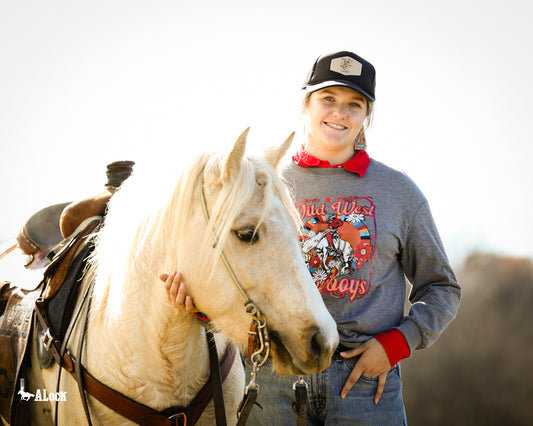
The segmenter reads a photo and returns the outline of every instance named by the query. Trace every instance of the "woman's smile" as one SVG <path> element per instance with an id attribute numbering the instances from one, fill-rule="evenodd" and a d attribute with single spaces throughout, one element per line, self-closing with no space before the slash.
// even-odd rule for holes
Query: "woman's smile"
<path id="1" fill-rule="evenodd" d="M 346 130 L 347 128 L 346 126 L 331 122 L 325 121 L 323 122 L 328 126 L 334 128 L 332 129 L 342 130 Z"/>

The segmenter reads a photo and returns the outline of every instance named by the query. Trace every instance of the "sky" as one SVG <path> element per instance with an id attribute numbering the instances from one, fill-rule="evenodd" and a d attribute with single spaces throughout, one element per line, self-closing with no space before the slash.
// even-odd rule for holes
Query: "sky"
<path id="1" fill-rule="evenodd" d="M 27 218 L 42 207 L 99 193 L 104 188 L 106 164 L 118 160 L 131 160 L 145 170 L 169 163 L 178 166 L 192 151 L 216 149 L 226 151 L 245 128 L 251 127 L 249 142 L 253 149 L 279 144 L 293 131 L 300 132 L 301 84 L 310 66 L 319 54 L 351 49 L 374 64 L 377 71 L 376 103 L 373 122 L 367 134 L 368 152 L 374 158 L 407 173 L 425 193 L 451 260 L 458 263 L 473 251 L 533 257 L 532 145 L 532 101 L 533 28 L 530 24 L 533 6 L 525 0 L 370 1 L 276 0 L 265 1 L 171 0 L 62 0 L 0 1 L 0 241 L 13 238 Z"/>

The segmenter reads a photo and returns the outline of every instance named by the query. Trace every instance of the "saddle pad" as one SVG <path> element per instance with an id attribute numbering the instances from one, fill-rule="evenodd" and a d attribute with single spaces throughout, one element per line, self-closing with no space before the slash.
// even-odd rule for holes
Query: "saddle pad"
<path id="1" fill-rule="evenodd" d="M 5 310 L 0 318 L 0 415 L 9 421 L 13 398 L 16 398 L 15 391 L 18 386 L 17 382 L 21 367 L 25 356 L 27 344 L 31 334 L 31 328 L 35 302 L 41 293 L 40 289 L 30 292 L 24 291 L 18 288 L 13 288 L 12 293 L 8 300 Z"/>
<path id="2" fill-rule="evenodd" d="M 77 254 L 69 265 L 68 270 L 60 288 L 50 297 L 43 302 L 46 307 L 47 316 L 50 322 L 49 324 L 52 330 L 53 335 L 62 341 L 71 319 L 79 292 L 80 285 L 83 279 L 88 259 L 94 247 L 93 241 L 89 239 Z M 69 260 L 66 256 L 64 260 Z"/>

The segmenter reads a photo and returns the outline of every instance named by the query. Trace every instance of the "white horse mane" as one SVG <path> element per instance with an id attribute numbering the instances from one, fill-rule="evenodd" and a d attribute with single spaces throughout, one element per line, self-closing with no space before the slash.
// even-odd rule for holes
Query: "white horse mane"
<path id="1" fill-rule="evenodd" d="M 200 194 L 199 179 L 202 172 L 206 186 L 216 185 L 220 191 L 215 205 L 210 207 L 210 224 L 199 235 L 203 234 L 198 257 L 209 258 L 216 262 L 235 221 L 248 204 L 258 184 L 262 189 L 262 216 L 257 224 L 257 228 L 268 214 L 275 192 L 292 216 L 296 233 L 300 222 L 287 189 L 282 183 L 273 167 L 267 161 L 245 156 L 241 161 L 238 174 L 231 177 L 231 185 L 222 185 L 227 177 L 222 175 L 227 156 L 215 153 L 203 153 L 198 155 L 176 177 L 176 169 L 169 168 L 166 173 L 158 173 L 158 177 L 135 174 L 126 181 L 111 201 L 105 224 L 97 239 L 96 249 L 92 258 L 92 265 L 96 270 L 97 284 L 94 295 L 94 304 L 105 303 L 109 312 L 120 313 L 119 301 L 124 297 L 120 282 L 135 292 L 145 284 L 147 270 L 157 277 L 159 273 L 180 270 L 180 252 L 187 249 L 187 242 L 182 238 L 193 214 L 201 215 L 201 211 L 193 212 L 189 207 L 200 204 L 195 200 Z M 213 250 L 216 235 L 216 246 Z"/>

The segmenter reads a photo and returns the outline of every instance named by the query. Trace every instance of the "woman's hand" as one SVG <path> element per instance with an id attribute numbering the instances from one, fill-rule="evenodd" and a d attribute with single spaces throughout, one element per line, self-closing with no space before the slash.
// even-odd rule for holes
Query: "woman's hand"
<path id="1" fill-rule="evenodd" d="M 390 362 L 384 348 L 376 339 L 372 338 L 357 348 L 339 353 L 343 358 L 350 358 L 361 355 L 348 378 L 341 393 L 341 398 L 345 398 L 351 389 L 359 379 L 361 375 L 373 377 L 378 377 L 378 384 L 376 393 L 374 399 L 374 403 L 377 404 L 382 396 L 388 372 L 391 368 Z"/>
<path id="2" fill-rule="evenodd" d="M 186 295 L 186 285 L 182 281 L 182 273 L 173 272 L 170 274 L 160 274 L 159 279 L 164 282 L 165 287 L 167 291 L 167 295 L 171 304 L 175 307 L 183 311 L 190 312 L 197 312 L 198 310 L 194 305 L 191 297 Z"/>

